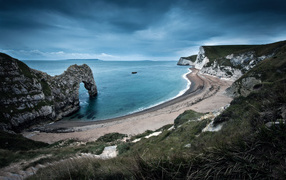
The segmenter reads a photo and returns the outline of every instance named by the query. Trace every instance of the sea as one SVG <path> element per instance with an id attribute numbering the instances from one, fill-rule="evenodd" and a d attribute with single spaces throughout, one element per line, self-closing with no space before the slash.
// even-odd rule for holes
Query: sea
<path id="1" fill-rule="evenodd" d="M 147 109 L 172 99 L 184 93 L 190 85 L 185 75 L 189 72 L 188 67 L 176 65 L 177 61 L 113 61 L 91 60 L 74 60 L 35 60 L 23 61 L 30 67 L 47 73 L 52 76 L 62 74 L 70 65 L 77 64 L 87 64 L 92 69 L 95 81 L 98 89 L 98 96 L 90 100 L 88 92 L 84 87 L 83 83 L 80 84 L 79 94 L 80 106 L 80 110 L 74 114 L 63 119 L 65 121 L 94 121 L 110 119 L 130 114 Z M 137 72 L 136 74 L 132 74 L 132 72 Z"/>

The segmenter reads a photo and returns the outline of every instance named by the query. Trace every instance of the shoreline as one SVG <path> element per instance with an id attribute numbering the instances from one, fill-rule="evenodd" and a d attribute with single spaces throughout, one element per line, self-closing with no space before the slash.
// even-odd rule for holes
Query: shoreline
<path id="1" fill-rule="evenodd" d="M 231 85 L 233 81 L 222 80 L 218 78 L 199 73 L 199 70 L 191 68 L 192 72 L 188 73 L 187 77 L 191 84 L 188 90 L 184 94 L 180 96 L 158 105 L 144 110 L 123 116 L 106 120 L 88 122 L 72 121 L 74 122 L 66 121 L 58 121 L 54 123 L 45 125 L 40 128 L 33 129 L 36 131 L 30 132 L 26 131 L 22 133 L 25 137 L 35 140 L 51 143 L 61 140 L 72 138 L 84 141 L 92 141 L 103 135 L 108 133 L 117 132 L 129 135 L 133 135 L 142 133 L 147 130 L 154 130 L 168 124 L 172 124 L 177 116 L 187 110 L 191 109 L 200 112 L 208 112 L 213 111 L 222 107 L 229 103 L 233 98 L 228 97 L 223 93 L 225 89 Z M 42 131 L 46 132 L 38 132 Z"/>
<path id="2" fill-rule="evenodd" d="M 74 132 L 69 128 L 79 127 L 98 124 L 102 124 L 116 121 L 121 120 L 146 113 L 149 113 L 166 107 L 176 103 L 187 97 L 190 97 L 200 93 L 204 86 L 201 79 L 194 78 L 191 74 L 195 73 L 196 75 L 198 72 L 198 70 L 193 68 L 189 68 L 190 71 L 184 75 L 189 82 L 188 83 L 188 89 L 184 90 L 185 92 L 181 95 L 176 96 L 173 98 L 164 102 L 136 112 L 125 115 L 118 117 L 108 119 L 93 121 L 68 121 L 60 120 L 52 123 L 46 124 L 40 129 L 38 129 L 44 132 L 59 132 L 57 133 Z"/>

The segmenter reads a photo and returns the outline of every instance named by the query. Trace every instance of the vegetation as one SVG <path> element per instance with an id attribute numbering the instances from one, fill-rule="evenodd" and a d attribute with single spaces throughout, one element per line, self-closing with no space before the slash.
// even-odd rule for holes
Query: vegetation
<path id="1" fill-rule="evenodd" d="M 24 63 L 22 61 L 16 60 L 17 64 L 18 64 L 19 68 L 24 75 L 26 77 L 30 78 L 30 79 L 34 77 L 30 71 L 30 68 Z"/>
<path id="2" fill-rule="evenodd" d="M 206 56 L 211 60 L 213 60 L 219 58 L 224 57 L 231 54 L 239 54 L 241 52 L 246 52 L 250 51 L 254 48 L 257 47 L 261 47 L 258 45 L 224 45 L 220 46 L 203 46 L 203 47 L 205 51 Z"/>
<path id="3" fill-rule="evenodd" d="M 22 135 L 15 134 L 11 134 L 6 132 L 0 131 L 0 167 L 8 166 L 10 162 L 13 162 L 19 159 L 25 159 L 22 153 L 27 151 L 41 148 L 49 146 L 48 145 L 48 144 L 40 142 L 33 141 L 29 139 L 24 138 Z M 30 158 L 34 157 L 33 153 L 27 153 L 25 156 L 28 158 Z M 15 152 L 19 152 L 20 153 L 15 153 Z"/>
<path id="4" fill-rule="evenodd" d="M 196 61 L 197 55 L 191 55 L 193 56 L 184 57 L 182 58 L 192 61 L 190 62 L 195 62 Z"/>
<path id="5" fill-rule="evenodd" d="M 27 167 L 39 164 L 40 163 L 44 163 L 56 161 L 60 159 L 63 159 L 84 153 L 89 153 L 98 155 L 102 153 L 105 147 L 108 146 L 120 143 L 116 141 L 118 141 L 121 137 L 125 137 L 125 135 L 116 133 L 108 134 L 104 136 L 99 138 L 100 140 L 94 142 L 90 142 L 84 143 L 73 139 L 62 141 L 60 141 L 50 145 L 45 143 L 33 141 L 22 136 L 22 135 L 6 133 L 7 132 L 0 131 L 0 144 L 1 142 L 0 151 L 0 167 L 6 166 L 13 162 L 17 162 L 21 160 L 27 160 L 32 159 L 41 155 L 45 155 L 48 157 L 41 158 L 27 166 Z"/>
<path id="6" fill-rule="evenodd" d="M 126 136 L 118 133 L 105 135 L 95 142 L 83 143 L 72 140 L 59 142 L 48 146 L 44 145 L 30 150 L 17 149 L 13 150 L 2 146 L 0 152 L 5 162 L 13 162 L 7 157 L 17 159 L 25 156 L 26 160 L 33 152 L 33 157 L 37 154 L 49 154 L 53 156 L 34 162 L 30 165 L 52 161 L 76 155 L 83 152 L 98 153 L 106 146 L 116 144 L 120 155 L 116 158 L 107 160 L 84 158 L 62 162 L 50 167 L 44 168 L 28 179 L 286 179 L 286 172 L 286 94 L 286 47 L 278 43 L 268 46 L 232 46 L 232 50 L 237 52 L 252 49 L 256 49 L 257 54 L 281 48 L 274 56 L 261 62 L 237 81 L 247 77 L 257 77 L 262 81 L 253 92 L 246 97 L 238 97 L 233 100 L 228 108 L 220 115 L 216 117 L 213 121 L 214 125 L 223 125 L 219 132 L 205 132 L 201 131 L 213 120 L 199 118 L 204 115 L 193 111 L 186 111 L 174 120 L 174 125 L 167 125 L 155 131 L 162 134 L 148 138 L 143 138 L 154 132 L 150 130 L 131 138 L 129 142 L 122 142 L 118 140 Z M 229 51 L 217 48 L 217 56 L 223 56 Z M 278 122 L 278 125 L 266 126 L 267 122 Z M 135 143 L 131 141 L 141 138 L 139 142 Z"/>
<path id="7" fill-rule="evenodd" d="M 51 89 L 47 82 L 45 80 L 41 80 L 41 83 L 40 81 L 44 94 L 47 96 L 51 96 L 52 92 L 51 93 Z"/>
<path id="8" fill-rule="evenodd" d="M 285 179 L 286 175 L 285 170 L 285 153 L 286 147 L 285 143 L 286 134 L 284 133 L 286 129 L 286 125 L 282 123 L 280 126 L 268 128 L 263 127 L 256 133 L 251 136 L 245 137 L 236 142 L 225 145 L 220 145 L 206 150 L 199 154 L 182 158 L 177 156 L 170 159 L 145 159 L 141 158 L 137 160 L 138 169 L 136 171 L 136 177 L 140 177 L 137 179 Z"/>
<path id="9" fill-rule="evenodd" d="M 233 65 L 229 60 L 225 58 L 228 55 L 232 54 L 236 55 L 247 52 L 254 52 L 257 57 L 264 56 L 262 55 L 267 55 L 278 52 L 283 52 L 284 50 L 280 48 L 285 46 L 286 42 L 286 41 L 277 42 L 277 43 L 262 45 L 232 45 L 212 46 L 203 46 L 205 51 L 206 56 L 209 58 L 209 62 L 205 65 L 207 66 L 211 66 L 215 60 L 218 64 L 222 66 L 226 66 L 235 67 L 241 69 L 240 65 L 236 66 Z"/>
<path id="10" fill-rule="evenodd" d="M 97 139 L 97 142 L 111 142 L 121 139 L 125 137 L 127 137 L 127 136 L 126 134 L 114 133 L 108 133 L 110 134 L 105 134 L 105 135 L 100 137 L 100 138 Z"/>
<path id="11" fill-rule="evenodd" d="M 174 126 L 176 127 L 188 121 L 195 120 L 203 115 L 202 113 L 199 113 L 192 110 L 188 110 L 178 116 L 174 121 Z"/>
<path id="12" fill-rule="evenodd" d="M 36 149 L 44 147 L 47 147 L 48 144 L 41 142 L 34 141 L 23 137 L 22 135 L 16 134 L 11 134 L 6 132 L 0 131 L 0 148 L 3 149 L 15 151 L 18 150 L 27 150 Z"/>

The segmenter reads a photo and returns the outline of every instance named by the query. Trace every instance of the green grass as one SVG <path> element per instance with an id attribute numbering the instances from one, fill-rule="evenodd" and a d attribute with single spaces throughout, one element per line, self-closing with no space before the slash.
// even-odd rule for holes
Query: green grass
<path id="1" fill-rule="evenodd" d="M 219 145 L 210 149 L 205 150 L 203 153 L 183 158 L 179 156 L 168 160 L 163 158 L 159 159 L 148 159 L 138 158 L 137 160 L 138 168 L 136 176 L 140 178 L 151 179 L 228 179 L 284 179 L 286 174 L 285 171 L 285 156 L 286 144 L 280 142 L 285 142 L 286 136 L 285 132 L 286 128 L 285 123 L 277 127 L 267 128 L 263 127 L 256 133 L 250 136 L 241 138 L 239 141 L 225 145 Z"/>
<path id="2" fill-rule="evenodd" d="M 234 54 L 242 52 L 247 52 L 256 47 L 261 47 L 258 45 L 223 45 L 221 46 L 203 46 L 204 49 L 207 57 L 211 60 L 212 60 L 223 57 L 228 56 L 226 55 Z"/>
<path id="3" fill-rule="evenodd" d="M 284 143 L 286 139 L 286 125 L 282 123 L 281 125 L 270 128 L 263 127 L 259 128 L 257 132 L 250 135 L 242 137 L 237 141 L 227 144 L 221 144 L 204 150 L 199 153 L 173 153 L 173 155 L 168 157 L 159 155 L 155 153 L 153 156 L 143 156 L 139 154 L 131 156 L 124 156 L 109 160 L 101 161 L 103 160 L 88 159 L 74 160 L 64 164 L 62 163 L 52 167 L 42 169 L 35 175 L 29 178 L 30 179 L 119 179 L 285 179 L 286 175 L 286 160 L 285 156 L 286 148 L 286 143 Z"/>
<path id="4" fill-rule="evenodd" d="M 30 79 L 34 77 L 35 77 L 31 72 L 29 67 L 24 63 L 22 61 L 16 60 L 20 70 L 24 75 L 26 77 L 30 78 Z"/>
<path id="5" fill-rule="evenodd" d="M 197 55 L 191 55 L 193 56 L 184 57 L 182 58 L 192 61 L 190 62 L 195 62 L 196 61 Z"/>
<path id="6" fill-rule="evenodd" d="M 286 179 L 286 125 L 280 120 L 280 125 L 269 128 L 265 127 L 264 123 L 283 119 L 283 114 L 286 104 L 286 49 L 279 43 L 256 50 L 257 54 L 271 51 L 276 48 L 281 49 L 274 57 L 263 61 L 243 76 L 261 77 L 262 82 L 259 88 L 246 97 L 239 97 L 234 99 L 229 107 L 219 116 L 214 119 L 214 125 L 223 124 L 222 129 L 217 132 L 202 132 L 202 130 L 211 120 L 195 121 L 201 114 L 191 111 L 187 111 L 180 115 L 174 122 L 175 129 L 168 130 L 172 125 L 166 126 L 156 131 L 163 131 L 160 135 L 146 139 L 142 137 L 152 133 L 154 131 L 148 131 L 130 139 L 143 138 L 138 143 L 124 143 L 117 140 L 125 136 L 115 133 L 101 137 L 99 141 L 77 146 L 74 142 L 54 144 L 48 148 L 36 149 L 28 152 L 44 153 L 48 152 L 53 155 L 53 160 L 71 156 L 80 152 L 94 152 L 104 145 L 118 144 L 119 157 L 106 161 L 90 159 L 83 159 L 42 169 L 29 179 Z M 246 47 L 231 47 L 237 48 L 237 52 L 245 50 Z M 52 161 L 48 158 L 39 161 L 38 163 Z M 3 150 L 2 154 L 9 152 L 8 150 Z M 14 153 L 15 159 L 20 153 Z"/>
<path id="7" fill-rule="evenodd" d="M 63 159 L 74 156 L 80 153 L 89 153 L 98 155 L 102 153 L 105 147 L 110 145 L 119 144 L 118 140 L 126 135 L 115 133 L 111 133 L 99 138 L 100 140 L 92 142 L 82 143 L 76 140 L 72 139 L 57 142 L 50 145 L 45 143 L 33 141 L 24 137 L 20 135 L 15 135 L 8 133 L 0 131 L 1 132 L 0 141 L 0 167 L 6 166 L 13 162 L 17 162 L 21 160 L 27 160 L 32 159 L 41 155 L 51 155 L 51 156 L 41 159 L 30 164 L 25 167 L 27 168 L 33 166 L 40 163 L 45 163 L 49 162 L 58 161 L 59 159 Z"/>
<path id="8" fill-rule="evenodd" d="M 262 82 L 258 89 L 246 97 L 239 97 L 234 99 L 228 109 L 214 120 L 214 125 L 223 124 L 222 129 L 217 132 L 200 132 L 211 120 L 194 121 L 201 114 L 191 111 L 187 111 L 180 115 L 175 121 L 175 129 L 169 131 L 167 127 L 162 129 L 162 134 L 156 137 L 152 137 L 148 139 L 143 139 L 136 143 L 123 143 L 117 146 L 121 156 L 112 160 L 100 162 L 98 167 L 85 170 L 93 163 L 87 162 L 79 173 L 76 169 L 70 173 L 59 177 L 83 179 L 168 179 L 286 179 L 286 125 L 281 122 L 279 126 L 274 126 L 267 128 L 263 125 L 268 122 L 283 119 L 282 115 L 286 102 L 286 88 L 285 47 L 279 46 L 282 51 L 277 53 L 275 57 L 266 60 L 260 63 L 254 68 L 242 77 L 253 76 L 260 77 Z M 266 52 L 278 47 L 279 43 L 265 47 L 256 52 L 257 54 Z M 140 138 L 153 132 L 149 131 L 140 135 L 135 138 Z M 108 167 L 109 171 L 105 171 L 103 167 Z M 243 50 L 247 47 L 239 47 L 238 49 Z M 226 55 L 230 52 L 224 51 Z M 95 172 L 105 172 L 102 174 Z M 249 47 L 254 49 L 258 47 Z M 88 173 L 88 175 L 82 173 Z"/>
<path id="9" fill-rule="evenodd" d="M 26 138 L 21 135 L 17 134 L 11 134 L 6 132 L 0 131 L 0 167 L 3 167 L 8 165 L 12 162 L 19 161 L 17 160 L 24 159 L 28 159 L 36 156 L 37 154 L 32 151 L 34 150 L 44 148 L 48 146 L 48 144 L 41 142 L 34 141 Z"/>
<path id="10" fill-rule="evenodd" d="M 179 127 L 172 130 L 166 130 L 168 129 L 163 130 L 161 134 L 155 137 L 151 137 L 147 139 L 143 138 L 138 142 L 134 144 L 130 143 L 126 145 L 122 145 L 124 150 L 121 154 L 124 156 L 133 156 L 137 154 L 141 156 L 148 157 L 155 157 L 159 156 L 170 157 L 177 153 L 181 154 L 183 153 L 187 153 L 190 149 L 185 147 L 187 144 L 191 144 L 197 137 L 196 137 L 202 130 L 210 121 L 208 120 L 204 120 L 200 121 L 193 121 L 187 122 L 183 124 Z"/>
<path id="11" fill-rule="evenodd" d="M 203 113 L 199 113 L 192 110 L 188 110 L 178 116 L 174 121 L 174 126 L 177 127 L 182 124 L 188 121 L 196 120 L 203 115 Z"/>
<path id="12" fill-rule="evenodd" d="M 27 150 L 36 149 L 49 146 L 48 145 L 48 144 L 41 142 L 34 141 L 26 138 L 19 134 L 11 134 L 6 132 L 0 131 L 0 149 L 13 150 L 11 151 L 23 150 Z"/>
<path id="13" fill-rule="evenodd" d="M 27 179 L 32 180 L 36 180 L 40 179 L 44 180 L 55 179 L 53 180 L 62 179 L 96 179 L 113 180 L 134 179 L 133 172 L 134 167 L 131 165 L 135 165 L 135 161 L 131 158 L 117 158 L 116 160 L 112 159 L 108 160 L 103 160 L 83 158 L 84 159 L 74 160 L 70 161 L 61 163 L 51 167 L 42 169 L 37 174 Z M 130 164 L 130 169 L 126 168 L 125 164 Z"/>
<path id="14" fill-rule="evenodd" d="M 231 54 L 237 55 L 241 53 L 250 52 L 254 52 L 257 57 L 259 57 L 263 55 L 269 55 L 273 53 L 274 52 L 281 52 L 285 51 L 280 49 L 284 46 L 285 46 L 286 42 L 286 41 L 280 41 L 282 42 L 271 43 L 273 44 L 259 45 L 232 45 L 212 46 L 203 46 L 205 51 L 206 56 L 210 59 L 209 64 L 208 62 L 206 66 L 211 66 L 215 60 L 217 61 L 220 66 L 226 66 L 235 67 L 241 69 L 241 67 L 239 66 L 233 66 L 229 60 L 224 57 Z"/>
<path id="15" fill-rule="evenodd" d="M 97 139 L 97 142 L 104 142 L 108 143 L 106 142 L 111 142 L 122 139 L 123 138 L 128 136 L 126 134 L 114 133 L 108 133 L 110 134 L 106 134 Z"/>
<path id="16" fill-rule="evenodd" d="M 132 137 L 131 136 L 131 141 L 133 141 L 133 140 L 141 138 L 149 135 L 153 133 L 155 131 L 147 130 L 143 133 L 139 134 Z"/>
<path id="17" fill-rule="evenodd" d="M 52 94 L 51 89 L 47 82 L 45 80 L 41 80 L 41 82 L 40 82 L 44 93 L 46 96 L 50 96 Z"/>

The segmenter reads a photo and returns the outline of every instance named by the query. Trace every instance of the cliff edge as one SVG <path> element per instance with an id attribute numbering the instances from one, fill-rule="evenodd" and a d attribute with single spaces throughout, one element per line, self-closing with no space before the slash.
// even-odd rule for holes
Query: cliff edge
<path id="1" fill-rule="evenodd" d="M 195 61 L 192 65 L 196 67 L 195 68 L 200 70 L 200 72 L 216 76 L 223 78 L 228 78 L 233 80 L 237 80 L 244 74 L 261 62 L 262 61 L 274 57 L 286 43 L 286 41 L 276 42 L 276 43 L 260 45 L 232 45 L 210 46 L 201 46 Z"/>
<path id="2" fill-rule="evenodd" d="M 197 55 L 194 55 L 186 57 L 181 57 L 178 62 L 177 65 L 186 66 L 193 66 L 195 61 L 196 61 Z"/>
<path id="3" fill-rule="evenodd" d="M 5 54 L 0 53 L 0 104 L 1 108 L 0 113 L 0 129 L 7 130 L 19 131 L 32 125 L 47 121 L 54 121 L 59 119 L 76 111 L 80 108 L 79 103 L 79 86 L 81 82 L 83 82 L 91 97 L 97 96 L 97 89 L 92 72 L 88 65 L 85 64 L 81 65 L 71 65 L 63 74 L 56 76 L 51 76 L 46 73 L 36 70 L 30 68 L 24 63 Z"/>

